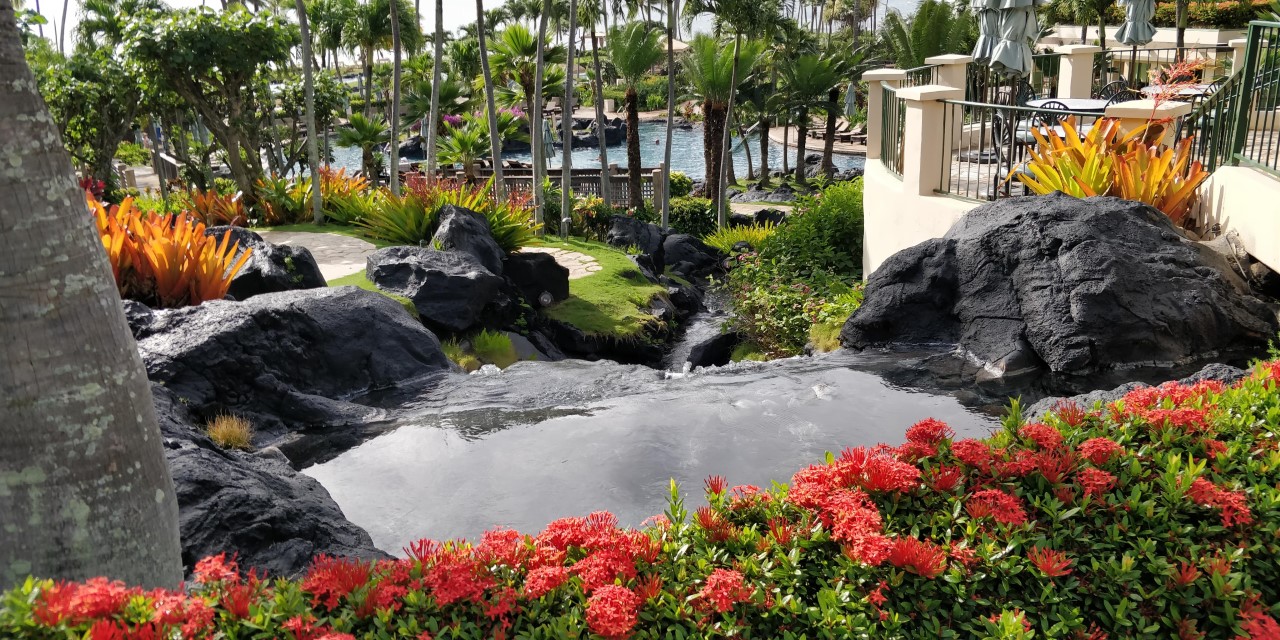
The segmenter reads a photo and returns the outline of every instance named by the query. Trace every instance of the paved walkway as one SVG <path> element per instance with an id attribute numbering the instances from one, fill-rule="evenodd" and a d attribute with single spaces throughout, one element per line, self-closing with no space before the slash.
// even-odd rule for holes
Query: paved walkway
<path id="1" fill-rule="evenodd" d="M 377 249 L 374 245 L 364 240 L 341 234 L 325 233 L 280 231 L 257 231 L 264 239 L 274 244 L 284 244 L 306 247 L 312 254 L 327 282 L 355 273 L 365 270 L 367 257 Z"/>
<path id="2" fill-rule="evenodd" d="M 550 254 L 559 264 L 569 269 L 569 280 L 581 278 L 601 270 L 602 266 L 592 257 L 583 253 L 548 247 L 523 247 L 521 252 Z"/>
<path id="3" fill-rule="evenodd" d="M 794 209 L 793 205 L 777 203 L 750 203 L 730 202 L 729 206 L 731 213 L 738 213 L 750 215 L 762 210 L 769 209 L 775 209 L 789 214 Z"/>

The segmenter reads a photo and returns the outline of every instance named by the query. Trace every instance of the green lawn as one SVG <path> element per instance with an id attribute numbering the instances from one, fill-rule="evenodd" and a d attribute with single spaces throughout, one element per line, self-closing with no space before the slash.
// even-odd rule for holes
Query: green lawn
<path id="1" fill-rule="evenodd" d="M 398 243 L 385 241 L 367 236 L 360 227 L 329 223 L 324 224 L 308 223 L 297 223 L 295 224 L 281 225 L 273 227 L 258 227 L 252 230 L 257 231 L 275 231 L 321 233 L 329 233 L 345 235 L 369 242 L 380 248 L 391 246 L 397 246 Z"/>
<path id="2" fill-rule="evenodd" d="M 588 334 L 626 339 L 635 337 L 656 319 L 648 312 L 649 302 L 656 296 L 665 293 L 665 288 L 647 281 L 623 251 L 601 243 L 570 238 L 565 239 L 548 236 L 541 240 L 540 245 L 579 252 L 594 257 L 602 267 L 600 271 L 582 278 L 570 280 L 570 298 L 544 310 L 547 316 L 574 326 Z"/>

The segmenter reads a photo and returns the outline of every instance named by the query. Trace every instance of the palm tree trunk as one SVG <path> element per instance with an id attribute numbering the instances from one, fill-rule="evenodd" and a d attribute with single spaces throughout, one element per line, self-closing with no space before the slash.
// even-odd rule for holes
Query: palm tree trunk
<path id="1" fill-rule="evenodd" d="M 530 126 L 532 137 L 533 178 L 531 186 L 535 221 L 540 236 L 544 233 L 544 199 L 543 184 L 546 174 L 545 141 L 543 136 L 544 124 L 544 104 L 545 56 L 546 33 L 551 9 L 551 0 L 543 0 L 538 29 L 538 44 L 533 98 L 530 113 Z"/>
<path id="2" fill-rule="evenodd" d="M 840 96 L 840 89 L 837 85 L 829 91 L 828 98 L 829 103 L 827 111 L 821 169 L 824 174 L 829 177 L 834 176 L 833 153 L 833 147 L 835 139 L 835 133 L 839 116 L 839 111 L 837 107 Z"/>
<path id="3" fill-rule="evenodd" d="M 802 107 L 799 111 L 796 127 L 797 131 L 797 151 L 795 173 L 795 180 L 799 186 L 806 186 L 806 178 L 805 174 L 807 164 L 805 160 L 809 116 L 807 108 Z"/>
<path id="4" fill-rule="evenodd" d="M 373 74 L 372 55 L 372 48 L 365 48 L 364 53 L 364 82 L 365 104 L 365 113 L 366 117 L 372 117 L 372 78 Z"/>
<path id="5" fill-rule="evenodd" d="M 59 33 L 58 42 L 60 55 L 61 54 L 65 55 L 65 36 L 68 7 L 71 0 L 64 0 L 61 17 L 61 21 L 59 25 Z"/>
<path id="6" fill-rule="evenodd" d="M 390 190 L 393 195 L 398 197 L 400 193 L 399 166 L 399 147 L 401 63 L 401 41 L 398 14 L 399 0 L 390 0 L 390 14 L 392 38 L 393 60 L 393 71 L 391 105 L 389 157 L 388 166 L 390 181 Z"/>
<path id="7" fill-rule="evenodd" d="M 477 27 L 482 73 L 485 85 L 485 90 L 490 138 L 491 158 L 493 169 L 493 195 L 496 201 L 500 203 L 505 200 L 505 187 L 502 169 L 502 160 L 501 156 L 502 142 L 498 125 L 493 83 L 488 56 L 484 17 L 483 0 L 476 0 L 477 14 Z"/>
<path id="8" fill-rule="evenodd" d="M 577 21 L 577 2 L 570 1 L 569 6 L 569 18 L 566 45 L 566 71 L 564 101 L 562 108 L 562 140 L 563 144 L 562 157 L 560 237 L 568 238 L 573 198 L 572 189 L 572 144 L 573 106 L 575 75 L 575 52 Z"/>
<path id="9" fill-rule="evenodd" d="M 714 209 L 719 212 L 719 203 L 722 193 L 718 186 L 718 179 L 721 174 L 720 162 L 722 157 L 725 117 L 724 107 L 716 106 L 710 101 L 704 101 L 703 107 L 704 123 L 704 161 L 705 165 L 704 180 L 704 188 L 706 195 L 710 197 Z"/>
<path id="10" fill-rule="evenodd" d="M 305 121 L 307 132 L 307 141 L 308 161 L 311 178 L 311 188 L 313 221 L 318 224 L 325 222 L 321 200 L 319 166 L 318 134 L 316 120 L 311 47 L 308 16 L 306 14 L 304 0 L 295 0 L 299 23 L 301 39 L 305 102 Z"/>
<path id="11" fill-rule="evenodd" d="M 601 171 L 600 178 L 600 186 L 601 197 L 608 206 L 613 207 L 614 203 L 611 197 L 611 179 L 607 151 L 606 122 L 603 101 L 603 80 L 601 69 L 598 38 L 593 24 L 591 38 L 594 75 L 594 86 L 597 141 L 599 143 Z M 632 171 L 639 171 L 639 166 L 628 169 Z"/>
<path id="12" fill-rule="evenodd" d="M 758 123 L 758 128 L 760 135 L 760 153 L 761 157 L 760 168 L 760 189 L 768 188 L 771 181 L 769 159 L 771 141 L 770 136 L 770 123 L 769 110 L 761 107 Z M 776 65 L 770 65 L 774 67 L 771 73 L 771 86 L 776 86 L 776 80 L 777 72 Z M 757 91 L 762 90 L 757 87 Z"/>
<path id="13" fill-rule="evenodd" d="M 737 127 L 740 139 L 741 138 L 747 161 L 747 181 L 755 181 L 755 169 L 748 139 L 748 133 L 739 122 Z"/>
<path id="14" fill-rule="evenodd" d="M 643 206 L 643 199 L 641 191 L 641 155 L 640 148 L 638 108 L 638 95 L 633 85 L 629 86 L 626 93 L 627 135 L 628 180 L 629 192 L 629 206 L 638 212 Z"/>
<path id="15" fill-rule="evenodd" d="M 782 172 L 784 176 L 790 173 L 789 162 L 789 136 L 791 127 L 789 122 L 783 122 L 783 139 L 782 144 L 783 148 L 781 153 L 782 159 Z"/>
<path id="16" fill-rule="evenodd" d="M 0 8 L 0 132 L 9 162 L 0 176 L 0 319 L 6 339 L 0 341 L 0 469 L 5 469 L 5 490 L 0 492 L 0 585 L 18 585 L 29 574 L 69 581 L 104 576 L 142 586 L 177 588 L 183 579 L 177 503 L 146 374 L 123 313 L 102 244 L 84 207 L 84 192 L 77 187 L 68 155 L 61 144 L 48 144 L 60 137 L 26 64 L 11 2 Z"/>
<path id="17" fill-rule="evenodd" d="M 444 0 L 435 0 L 435 21 L 433 77 L 428 126 L 426 134 L 427 138 L 427 173 L 431 180 L 435 178 L 437 167 L 437 136 L 440 123 L 440 85 L 442 80 L 443 48 L 444 35 L 443 28 L 443 6 Z"/>
<path id="18" fill-rule="evenodd" d="M 741 31 L 735 33 L 733 63 L 730 76 L 731 80 L 720 152 L 721 156 L 720 170 L 716 184 L 716 190 L 719 195 L 717 206 L 717 216 L 718 228 L 725 228 L 728 218 L 727 213 L 728 166 L 732 163 L 729 147 L 732 136 L 730 126 L 732 119 L 738 82 L 738 66 L 740 61 Z"/>
<path id="19" fill-rule="evenodd" d="M 670 196 L 670 185 L 671 163 L 675 111 L 675 64 L 673 40 L 677 27 L 677 22 L 675 8 L 676 0 L 667 0 L 668 13 L 667 28 L 667 59 L 668 93 L 667 121 L 664 154 L 664 183 L 662 187 L 662 204 L 661 223 L 664 231 L 669 230 Z"/>

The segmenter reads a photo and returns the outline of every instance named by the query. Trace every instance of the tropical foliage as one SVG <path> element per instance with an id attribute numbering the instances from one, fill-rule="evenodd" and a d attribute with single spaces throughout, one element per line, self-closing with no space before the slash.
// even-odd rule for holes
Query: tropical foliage
<path id="1" fill-rule="evenodd" d="M 156 308 L 192 305 L 225 297 L 231 281 L 250 258 L 253 249 L 231 242 L 230 228 L 219 238 L 205 233 L 205 225 L 188 214 L 168 215 L 146 214 L 133 207 L 132 198 L 118 205 L 107 206 L 88 194 L 86 199 L 105 249 L 121 298 L 139 301 Z"/>
<path id="2" fill-rule="evenodd" d="M 447 180 L 431 180 L 411 176 L 399 197 L 383 191 L 365 214 L 354 222 L 370 237 L 392 243 L 414 245 L 431 241 L 439 225 L 438 212 L 446 205 L 452 205 L 484 215 L 494 239 L 504 251 L 513 252 L 533 241 L 537 229 L 532 221 L 532 210 L 527 197 L 514 195 L 499 203 L 493 198 L 490 185 L 473 185 Z"/>
<path id="3" fill-rule="evenodd" d="M 1085 407 L 1066 403 L 1031 421 L 1014 402 L 1000 429 L 987 439 L 958 438 L 947 424 L 928 418 L 908 427 L 903 444 L 850 448 L 795 473 L 788 487 L 731 486 L 723 476 L 706 478 L 706 506 L 689 507 L 673 482 L 666 511 L 629 530 L 607 511 L 554 521 L 535 536 L 497 527 L 475 542 L 422 540 L 405 547 L 403 558 L 377 562 L 321 557 L 296 581 L 244 575 L 225 553 L 198 561 L 191 592 L 146 591 L 100 578 L 76 584 L 30 579 L 3 596 L 0 628 L 25 630 L 38 637 L 184 633 L 185 637 L 433 638 L 486 637 L 564 638 L 586 631 L 598 637 L 939 638 L 1273 637 L 1280 632 L 1276 542 L 1280 529 L 1280 460 L 1272 432 L 1280 414 L 1280 362 L 1268 362 L 1232 386 L 1213 381 L 1137 388 L 1117 401 Z"/>

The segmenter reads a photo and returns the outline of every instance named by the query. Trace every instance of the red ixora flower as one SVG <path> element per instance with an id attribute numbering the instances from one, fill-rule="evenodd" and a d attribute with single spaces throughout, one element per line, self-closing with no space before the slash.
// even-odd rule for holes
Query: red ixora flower
<path id="1" fill-rule="evenodd" d="M 231 559 L 227 559 L 227 554 L 223 552 L 215 556 L 208 556 L 198 562 L 194 569 L 194 575 L 196 582 L 203 584 L 238 580 L 238 566 L 234 554 Z"/>
<path id="2" fill-rule="evenodd" d="M 140 589 L 127 587 L 123 582 L 107 580 L 104 576 L 88 579 L 84 584 L 59 583 L 41 593 L 33 611 L 37 620 L 48 626 L 55 626 L 64 620 L 73 625 L 92 620 L 111 617 L 122 611 L 133 597 L 142 593 Z"/>
<path id="3" fill-rule="evenodd" d="M 924 445 L 935 446 L 945 440 L 954 437 L 954 430 L 943 422 L 930 417 L 911 426 L 906 432 L 906 439 L 910 442 Z"/>
<path id="4" fill-rule="evenodd" d="M 1236 524 L 1250 524 L 1252 520 L 1251 512 L 1247 504 L 1247 499 L 1243 491 L 1233 491 L 1222 489 L 1203 477 L 1195 479 L 1187 492 L 1187 496 L 1194 502 L 1203 506 L 1219 508 L 1221 512 L 1222 523 L 1224 527 L 1230 527 Z"/>
<path id="5" fill-rule="evenodd" d="M 1019 431 L 1019 435 L 1034 442 L 1040 449 L 1049 450 L 1055 450 L 1061 447 L 1063 442 L 1063 438 L 1060 432 L 1052 427 L 1041 423 L 1031 423 L 1021 427 Z"/>
<path id="6" fill-rule="evenodd" d="M 530 599 L 537 599 L 561 585 L 568 579 L 569 575 L 567 568 L 560 566 L 546 566 L 531 570 L 526 577 L 524 588 L 525 596 Z"/>
<path id="7" fill-rule="evenodd" d="M 1098 466 L 1106 464 L 1112 457 L 1123 454 L 1124 448 L 1112 440 L 1104 437 L 1098 437 L 1087 440 L 1079 445 L 1077 449 L 1081 456 Z"/>
<path id="8" fill-rule="evenodd" d="M 1193 564 L 1187 561 L 1180 561 L 1178 568 L 1174 573 L 1172 579 L 1173 584 L 1179 587 L 1185 587 L 1194 583 L 1201 576 L 1201 571 Z"/>
<path id="9" fill-rule="evenodd" d="M 991 450 L 987 443 L 973 439 L 965 439 L 951 443 L 951 452 L 959 461 L 984 473 L 988 471 L 992 461 Z"/>
<path id="10" fill-rule="evenodd" d="M 727 481 L 724 476 L 716 475 L 711 475 L 706 478 L 704 483 L 707 494 L 716 496 L 721 495 L 726 491 L 727 485 Z"/>
<path id="11" fill-rule="evenodd" d="M 302 583 L 303 590 L 312 594 L 312 607 L 322 604 L 329 610 L 338 609 L 342 597 L 346 596 L 358 588 L 367 584 L 371 575 L 371 566 L 367 563 L 357 560 L 320 555 L 314 561 Z"/>
<path id="12" fill-rule="evenodd" d="M 950 492 L 960 485 L 965 473 L 960 467 L 945 465 L 941 465 L 928 471 L 924 477 L 924 482 L 930 489 L 942 493 Z"/>
<path id="13" fill-rule="evenodd" d="M 1046 576 L 1050 578 L 1062 577 L 1070 574 L 1072 561 L 1068 559 L 1064 553 L 1060 551 L 1041 547 L 1036 547 L 1027 552 L 1028 559 Z"/>
<path id="14" fill-rule="evenodd" d="M 1067 400 L 1059 400 L 1053 407 L 1053 413 L 1061 420 L 1068 425 L 1074 427 L 1079 426 L 1088 415 L 1078 404 Z"/>
<path id="15" fill-rule="evenodd" d="M 935 544 L 908 537 L 894 538 L 887 558 L 890 564 L 929 579 L 935 578 L 945 570 L 947 554 L 945 549 Z"/>
<path id="16" fill-rule="evenodd" d="M 639 609 L 642 603 L 640 597 L 627 588 L 616 585 L 606 585 L 596 590 L 587 601 L 586 612 L 587 625 L 593 633 L 611 639 L 623 639 L 629 637 L 637 622 Z"/>
<path id="17" fill-rule="evenodd" d="M 966 509 L 971 516 L 977 518 L 992 516 L 998 523 L 1019 526 L 1027 522 L 1027 516 L 1023 508 L 1021 499 L 1003 491 L 995 489 L 976 491 L 969 498 L 966 504 Z"/>
<path id="18" fill-rule="evenodd" d="M 1080 471 L 1077 477 L 1079 484 L 1084 490 L 1085 496 L 1103 494 L 1112 490 L 1115 486 L 1117 482 L 1117 478 L 1112 474 L 1102 470 L 1094 468 L 1087 468 Z"/>
<path id="19" fill-rule="evenodd" d="M 717 612 L 724 613 L 730 611 L 735 604 L 749 601 L 754 592 L 753 588 L 746 585 L 744 577 L 741 573 L 735 570 L 721 569 L 715 569 L 707 578 L 700 595 L 704 602 Z"/>

